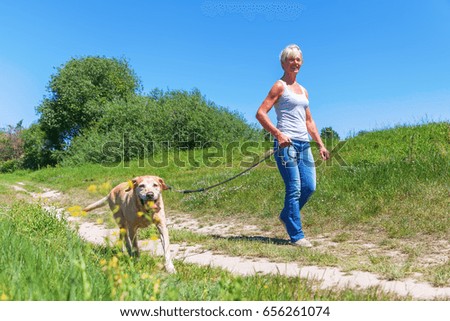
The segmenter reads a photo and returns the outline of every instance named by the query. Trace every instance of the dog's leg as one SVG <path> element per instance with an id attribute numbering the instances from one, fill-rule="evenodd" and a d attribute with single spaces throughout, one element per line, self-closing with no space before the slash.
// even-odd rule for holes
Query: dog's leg
<path id="1" fill-rule="evenodd" d="M 133 256 L 133 249 L 132 242 L 130 236 L 130 229 L 127 227 L 121 227 L 120 230 L 120 238 L 123 244 L 124 242 L 127 251 L 130 256 Z"/>
<path id="2" fill-rule="evenodd" d="M 137 234 L 137 229 L 131 227 L 127 229 L 128 241 L 129 242 L 127 248 L 130 255 L 130 256 L 134 256 L 139 257 L 139 252 Z"/>
<path id="3" fill-rule="evenodd" d="M 156 225 L 159 231 L 161 243 L 164 251 L 165 267 L 168 273 L 175 273 L 176 271 L 171 258 L 169 246 L 170 244 L 169 235 L 168 231 L 164 217 L 159 217 L 159 221 Z"/>

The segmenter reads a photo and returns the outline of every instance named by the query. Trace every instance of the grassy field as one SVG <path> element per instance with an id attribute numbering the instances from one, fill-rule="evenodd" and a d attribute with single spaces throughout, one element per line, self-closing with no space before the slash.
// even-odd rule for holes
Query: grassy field
<path id="1" fill-rule="evenodd" d="M 450 131 L 448 122 L 401 127 L 359 135 L 329 149 L 334 149 L 332 161 L 317 163 L 318 189 L 303 211 L 304 231 L 316 247 L 302 252 L 279 241 L 287 238 L 277 218 L 282 206 L 284 187 L 272 159 L 242 177 L 207 192 L 186 195 L 170 192 L 165 193 L 165 204 L 174 219 L 178 213 L 186 213 L 206 226 L 224 222 L 238 226 L 251 224 L 258 227 L 260 234 L 252 235 L 242 231 L 235 231 L 243 237 L 218 237 L 186 231 L 171 231 L 172 242 L 187 242 L 226 254 L 250 257 L 263 257 L 282 262 L 293 261 L 306 265 L 337 266 L 345 271 L 358 270 L 374 272 L 389 280 L 398 280 L 414 276 L 438 286 L 450 286 L 450 263 L 448 257 L 450 233 L 449 208 L 449 163 Z M 28 191 L 50 188 L 64 192 L 59 205 L 66 208 L 76 205 L 85 205 L 105 195 L 111 186 L 139 175 L 156 174 L 164 178 L 168 184 L 180 189 L 194 189 L 216 183 L 239 172 L 263 152 L 267 145 L 257 144 L 246 146 L 239 144 L 230 155 L 230 146 L 224 146 L 225 153 L 216 148 L 155 155 L 151 158 L 113 165 L 86 165 L 74 168 L 63 167 L 42 169 L 34 172 L 21 171 L 0 176 L 0 231 L 3 244 L 1 251 L 0 294 L 4 299 L 19 300 L 326 300 L 391 300 L 397 298 L 382 293 L 376 288 L 365 291 L 347 290 L 317 290 L 311 282 L 296 278 L 255 276 L 251 277 L 238 277 L 217 269 L 200 267 L 176 262 L 178 274 L 169 276 L 162 272 L 160 259 L 144 256 L 137 261 L 124 256 L 115 248 L 96 247 L 82 242 L 68 227 L 66 221 L 59 221 L 28 200 L 27 194 L 12 191 L 11 186 L 20 181 Z"/>
<path id="2" fill-rule="evenodd" d="M 22 203 L 15 203 L 7 210 L 0 210 L 0 239 L 2 243 L 1 251 L 0 295 L 3 300 L 184 300 L 370 300 L 385 300 L 395 298 L 384 294 L 374 288 L 366 291 L 336 290 L 313 290 L 313 283 L 302 279 L 277 276 L 267 277 L 263 276 L 239 277 L 219 269 L 199 267 L 181 263 L 177 264 L 178 274 L 168 275 L 162 271 L 161 261 L 145 254 L 138 260 L 122 254 L 120 250 L 114 247 L 93 246 L 81 240 L 64 220 L 59 220 L 37 205 Z"/>

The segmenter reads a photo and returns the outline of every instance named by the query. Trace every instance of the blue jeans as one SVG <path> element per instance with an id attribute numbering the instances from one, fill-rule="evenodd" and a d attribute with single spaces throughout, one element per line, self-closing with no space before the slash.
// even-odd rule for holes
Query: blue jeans
<path id="1" fill-rule="evenodd" d="M 305 237 L 302 229 L 301 216 L 301 210 L 316 188 L 316 174 L 314 161 L 309 142 L 291 140 L 293 144 L 278 151 L 278 142 L 276 139 L 274 144 L 276 164 L 285 184 L 285 194 L 284 207 L 280 214 L 280 218 L 283 223 L 290 238 L 291 242 L 295 242 Z"/>

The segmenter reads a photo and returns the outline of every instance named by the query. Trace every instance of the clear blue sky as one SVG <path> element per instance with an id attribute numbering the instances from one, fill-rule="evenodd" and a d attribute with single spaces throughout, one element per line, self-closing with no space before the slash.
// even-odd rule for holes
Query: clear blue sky
<path id="1" fill-rule="evenodd" d="M 408 1 L 380 0 L 349 1 L 302 0 L 186 1 L 114 0 L 104 1 L 86 0 L 70 1 L 42 0 L 38 1 L 2 0 L 0 4 L 0 127 L 14 125 L 23 118 L 26 127 L 39 118 L 34 111 L 46 93 L 46 87 L 55 69 L 74 57 L 93 55 L 126 58 L 142 81 L 145 93 L 155 88 L 191 90 L 196 87 L 209 99 L 220 105 L 239 112 L 250 122 L 255 122 L 254 114 L 272 85 L 282 74 L 278 58 L 279 53 L 287 44 L 298 43 L 304 53 L 304 64 L 297 80 L 308 89 L 312 114 L 319 128 L 331 126 L 343 137 L 358 131 L 376 129 L 406 123 L 419 123 L 425 120 L 446 121 L 450 119 L 450 0 Z"/>

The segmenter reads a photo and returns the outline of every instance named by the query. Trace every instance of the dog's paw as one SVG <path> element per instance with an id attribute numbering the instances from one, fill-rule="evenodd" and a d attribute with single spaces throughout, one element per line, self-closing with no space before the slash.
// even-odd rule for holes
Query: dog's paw
<path id="1" fill-rule="evenodd" d="M 166 271 L 171 274 L 176 273 L 176 270 L 172 262 L 171 262 L 165 265 L 165 267 Z"/>

